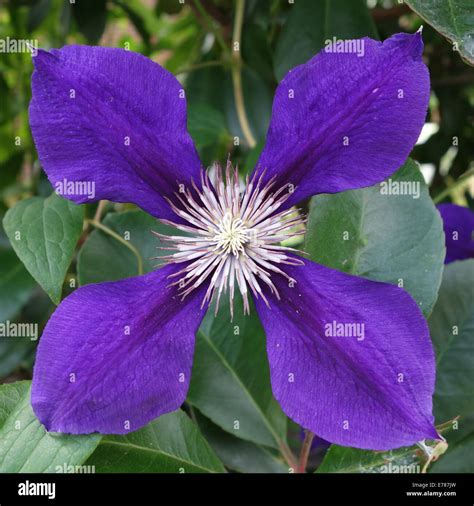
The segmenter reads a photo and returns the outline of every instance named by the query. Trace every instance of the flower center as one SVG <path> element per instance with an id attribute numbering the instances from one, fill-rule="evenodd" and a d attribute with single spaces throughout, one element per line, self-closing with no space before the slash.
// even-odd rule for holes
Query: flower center
<path id="1" fill-rule="evenodd" d="M 287 239 L 304 233 L 304 218 L 294 209 L 279 210 L 290 195 L 287 185 L 272 192 L 275 183 L 274 179 L 262 186 L 262 175 L 255 174 L 251 179 L 246 178 L 245 187 L 241 190 L 237 171 L 228 163 L 224 174 L 220 167 L 217 168 L 216 181 L 211 183 L 208 173 L 202 173 L 200 189 L 193 183 L 193 192 L 188 188 L 175 193 L 176 202 L 168 201 L 175 214 L 181 218 L 180 224 L 165 219 L 161 221 L 178 229 L 187 235 L 170 236 L 154 233 L 169 246 L 162 249 L 172 249 L 174 253 L 160 258 L 168 263 L 186 263 L 183 269 L 169 277 L 178 278 L 171 285 L 177 285 L 183 298 L 205 282 L 209 283 L 202 306 L 215 300 L 216 314 L 222 293 L 229 293 L 231 315 L 233 316 L 233 302 L 236 287 L 243 297 L 244 313 L 249 313 L 249 291 L 257 298 L 261 297 L 269 307 L 268 301 L 262 289 L 265 284 L 278 299 L 280 294 L 272 280 L 273 275 L 285 276 L 292 283 L 296 282 L 279 266 L 290 265 L 302 265 L 303 261 L 288 253 L 297 250 L 280 244 Z"/>
<path id="2" fill-rule="evenodd" d="M 216 243 L 217 247 L 223 251 L 226 254 L 232 253 L 235 257 L 244 252 L 244 246 L 249 240 L 249 230 L 243 223 L 239 217 L 233 217 L 229 212 L 223 219 L 219 226 L 220 232 L 215 235 L 213 239 Z"/>

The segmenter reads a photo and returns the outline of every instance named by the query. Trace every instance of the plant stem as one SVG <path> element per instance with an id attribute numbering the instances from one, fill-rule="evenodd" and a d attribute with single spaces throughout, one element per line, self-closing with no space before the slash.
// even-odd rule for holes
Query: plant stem
<path id="1" fill-rule="evenodd" d="M 467 182 L 470 178 L 474 176 L 474 168 L 471 168 L 462 175 L 450 186 L 441 192 L 433 198 L 433 202 L 437 204 L 439 203 L 452 193 L 453 191 L 461 186 Z"/>
<path id="2" fill-rule="evenodd" d="M 229 55 L 229 49 L 224 40 L 219 30 L 215 27 L 213 19 L 209 15 L 206 10 L 203 6 L 200 0 L 193 0 L 196 8 L 203 18 L 208 28 L 213 34 L 224 53 L 224 54 Z"/>
<path id="3" fill-rule="evenodd" d="M 311 446 L 314 436 L 314 434 L 308 430 L 305 430 L 305 436 L 301 450 L 300 454 L 298 470 L 299 473 L 305 473 L 308 459 L 311 448 Z"/>
<path id="4" fill-rule="evenodd" d="M 100 200 L 93 219 L 95 221 L 100 222 L 103 211 L 107 203 L 107 200 Z"/>
<path id="5" fill-rule="evenodd" d="M 239 122 L 246 141 L 250 148 L 255 147 L 256 141 L 252 134 L 245 109 L 243 93 L 242 76 L 241 40 L 245 4 L 245 0 L 236 0 L 236 6 L 233 33 L 232 73 L 233 87 L 236 106 Z"/>
<path id="6" fill-rule="evenodd" d="M 223 66 L 227 63 L 221 60 L 209 60 L 211 61 L 200 62 L 183 68 L 176 72 L 176 75 L 187 73 L 191 73 L 191 72 L 205 68 L 217 66 Z"/>
<path id="7" fill-rule="evenodd" d="M 98 221 L 94 219 L 91 220 L 87 220 L 87 224 L 88 223 L 99 229 L 108 235 L 112 237 L 121 243 L 125 246 L 136 256 L 137 262 L 138 274 L 141 275 L 143 274 L 143 261 L 140 253 L 131 243 L 109 228 Z"/>
<path id="8" fill-rule="evenodd" d="M 298 464 L 296 459 L 291 450 L 285 442 L 281 440 L 278 440 L 278 443 L 280 451 L 287 464 L 296 472 L 298 471 Z"/>

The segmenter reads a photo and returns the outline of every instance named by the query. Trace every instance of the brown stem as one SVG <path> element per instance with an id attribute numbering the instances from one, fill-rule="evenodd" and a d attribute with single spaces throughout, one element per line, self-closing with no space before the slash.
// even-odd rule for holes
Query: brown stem
<path id="1" fill-rule="evenodd" d="M 298 473 L 305 473 L 309 455 L 314 435 L 311 431 L 305 430 L 305 436 L 301 450 L 300 455 L 298 469 Z"/>
<path id="2" fill-rule="evenodd" d="M 289 466 L 291 468 L 296 472 L 298 472 L 298 464 L 296 459 L 291 450 L 286 443 L 281 440 L 278 441 L 278 442 L 281 454 Z"/>

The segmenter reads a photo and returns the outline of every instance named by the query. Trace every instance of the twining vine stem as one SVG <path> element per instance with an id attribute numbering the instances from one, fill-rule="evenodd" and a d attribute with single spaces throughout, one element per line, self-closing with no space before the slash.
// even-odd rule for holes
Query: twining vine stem
<path id="1" fill-rule="evenodd" d="M 136 256 L 137 262 L 138 275 L 142 275 L 144 273 L 143 268 L 143 261 L 140 252 L 128 241 L 112 230 L 108 227 L 104 225 L 100 222 L 94 219 L 90 220 L 86 220 L 86 224 L 87 223 L 99 229 L 108 235 L 112 237 L 121 243 L 125 246 Z"/>
<path id="2" fill-rule="evenodd" d="M 297 472 L 298 468 L 298 464 L 296 459 L 291 450 L 285 442 L 280 439 L 277 440 L 281 454 L 289 466 L 296 472 Z"/>
<path id="3" fill-rule="evenodd" d="M 221 47 L 221 48 L 226 55 L 230 54 L 229 53 L 229 49 L 225 42 L 223 37 L 221 33 L 215 26 L 214 21 L 209 15 L 206 10 L 203 6 L 200 0 L 194 0 L 194 4 L 200 15 L 201 15 L 209 29 L 213 34 L 217 42 Z"/>
<path id="4" fill-rule="evenodd" d="M 474 168 L 471 168 L 459 177 L 457 181 L 447 188 L 441 192 L 433 198 L 433 202 L 436 204 L 440 203 L 443 199 L 450 195 L 454 190 L 465 184 L 470 178 L 474 176 Z"/>
<path id="5" fill-rule="evenodd" d="M 313 433 L 305 429 L 305 436 L 301 450 L 300 455 L 298 467 L 298 473 L 305 473 L 307 465 L 309 455 L 314 437 Z"/>
<path id="6" fill-rule="evenodd" d="M 94 221 L 100 222 L 103 212 L 107 203 L 107 200 L 100 200 L 97 207 L 94 217 Z"/>
<path id="7" fill-rule="evenodd" d="M 238 117 L 245 139 L 250 148 L 255 147 L 256 141 L 251 131 L 246 112 L 244 103 L 242 77 L 241 39 L 245 5 L 245 0 L 236 0 L 236 6 L 233 31 L 232 76 L 235 100 Z"/>
<path id="8" fill-rule="evenodd" d="M 207 61 L 198 63 L 185 67 L 184 67 L 176 72 L 176 75 L 190 73 L 195 71 L 198 70 L 206 68 L 220 66 L 225 66 L 226 62 L 222 60 L 211 60 Z"/>

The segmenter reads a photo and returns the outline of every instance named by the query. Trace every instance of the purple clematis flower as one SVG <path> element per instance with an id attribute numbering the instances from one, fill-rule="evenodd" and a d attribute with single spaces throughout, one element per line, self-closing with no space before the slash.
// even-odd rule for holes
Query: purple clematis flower
<path id="1" fill-rule="evenodd" d="M 150 214 L 189 233 L 164 239 L 173 250 L 162 268 L 142 276 L 81 287 L 63 301 L 48 322 L 39 345 L 33 378 L 32 403 L 35 413 L 48 430 L 78 434 L 95 432 L 121 434 L 140 428 L 154 418 L 180 407 L 186 396 L 191 373 L 195 334 L 211 300 L 241 292 L 247 313 L 251 296 L 266 332 L 273 394 L 289 417 L 327 441 L 355 447 L 384 450 L 438 436 L 433 424 L 434 357 L 426 323 L 415 301 L 401 288 L 344 274 L 302 258 L 280 244 L 302 220 L 293 206 L 313 194 L 338 192 L 373 185 L 391 175 L 406 159 L 424 123 L 429 95 L 429 74 L 421 58 L 423 47 L 421 35 L 398 34 L 383 42 L 364 38 L 365 54 L 323 52 L 289 72 L 277 88 L 267 141 L 253 174 L 240 192 L 236 173 L 229 165 L 213 184 L 203 171 L 195 148 L 186 128 L 186 103 L 180 83 L 167 71 L 141 55 L 114 48 L 70 46 L 48 52 L 41 50 L 34 60 L 30 122 L 40 159 L 52 184 L 64 180 L 96 182 L 96 199 L 135 203 Z M 364 324 L 364 339 L 328 336 L 327 329 L 334 324 Z M 89 201 L 87 196 L 69 195 L 76 204 Z"/>
<path id="2" fill-rule="evenodd" d="M 446 240 L 446 254 L 445 263 L 447 264 L 457 260 L 461 260 L 474 258 L 474 214 L 470 209 L 460 206 L 454 204 L 446 203 L 437 206 L 442 218 Z"/>

